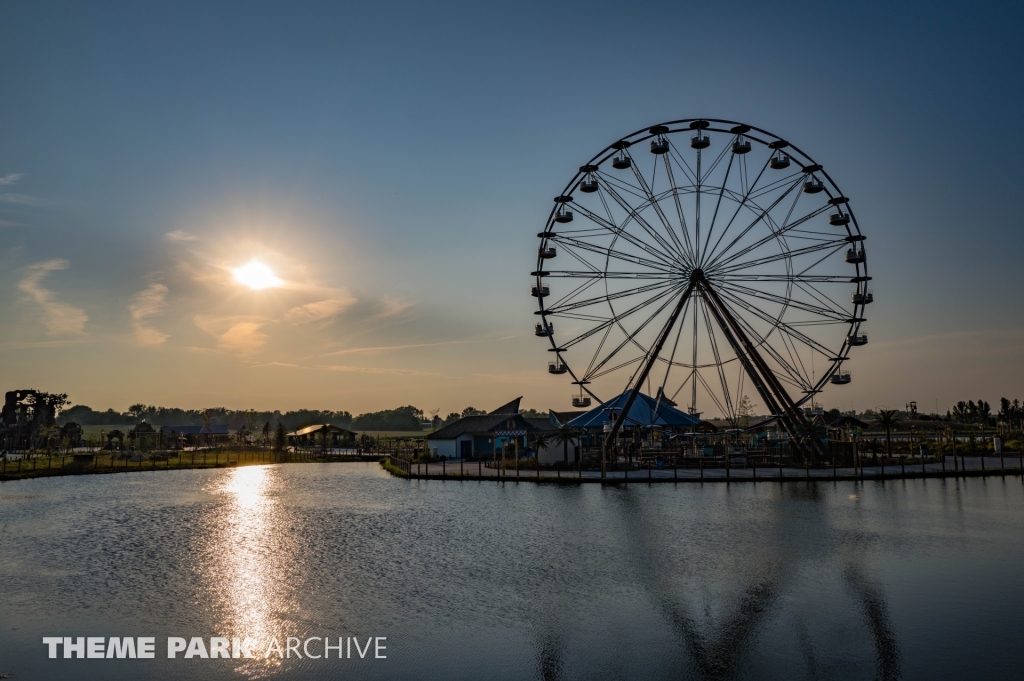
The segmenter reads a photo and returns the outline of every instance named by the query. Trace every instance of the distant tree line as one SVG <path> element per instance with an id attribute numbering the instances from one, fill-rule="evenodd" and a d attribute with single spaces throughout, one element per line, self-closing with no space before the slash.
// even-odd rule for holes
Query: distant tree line
<path id="1" fill-rule="evenodd" d="M 252 430 L 259 430 L 266 424 L 270 424 L 273 430 L 280 424 L 290 432 L 307 426 L 327 423 L 350 430 L 417 431 L 422 429 L 423 411 L 411 405 L 354 416 L 347 411 L 336 411 L 303 409 L 285 412 L 276 411 L 234 410 L 221 407 L 202 409 L 186 409 L 162 407 L 138 403 L 131 406 L 124 413 L 110 408 L 102 412 L 83 405 L 76 405 L 61 412 L 57 419 L 58 425 L 73 422 L 83 425 L 130 425 L 145 421 L 154 426 L 177 425 L 226 425 L 231 429 L 238 429 L 244 426 Z"/>

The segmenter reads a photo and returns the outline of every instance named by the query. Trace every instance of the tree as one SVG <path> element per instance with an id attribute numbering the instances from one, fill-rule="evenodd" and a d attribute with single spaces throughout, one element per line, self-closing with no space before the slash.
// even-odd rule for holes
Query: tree
<path id="1" fill-rule="evenodd" d="M 886 456 L 891 458 L 891 432 L 896 426 L 901 419 L 899 413 L 895 410 L 889 410 L 883 409 L 878 411 L 878 424 L 885 428 L 886 434 Z"/>
<path id="2" fill-rule="evenodd" d="M 549 437 L 548 433 L 542 431 L 538 431 L 531 437 L 531 444 L 536 454 L 539 463 L 540 450 L 546 447 L 548 443 Z"/>
<path id="3" fill-rule="evenodd" d="M 979 421 L 983 425 L 988 425 L 991 415 L 991 408 L 988 402 L 981 400 L 979 400 L 977 404 L 977 413 Z"/>
<path id="4" fill-rule="evenodd" d="M 138 403 L 130 406 L 126 412 L 132 419 L 141 419 L 146 412 L 151 408 L 143 403 Z"/>
<path id="5" fill-rule="evenodd" d="M 270 439 L 270 434 L 272 429 L 269 420 L 264 425 L 262 429 L 263 440 L 264 444 L 269 443 Z"/>
<path id="6" fill-rule="evenodd" d="M 568 445 L 577 438 L 577 432 L 575 428 L 571 427 L 567 424 L 561 424 L 555 432 L 553 436 L 554 441 L 563 446 L 563 463 L 567 466 L 569 462 L 568 457 Z"/>
<path id="7" fill-rule="evenodd" d="M 738 425 L 742 428 L 746 429 L 749 425 L 750 418 L 753 414 L 753 410 L 754 406 L 750 399 L 747 395 L 743 395 L 737 406 Z"/>
<path id="8" fill-rule="evenodd" d="M 285 428 L 284 423 L 279 421 L 275 430 L 274 447 L 274 451 L 279 453 L 285 451 L 287 444 L 287 432 Z"/>

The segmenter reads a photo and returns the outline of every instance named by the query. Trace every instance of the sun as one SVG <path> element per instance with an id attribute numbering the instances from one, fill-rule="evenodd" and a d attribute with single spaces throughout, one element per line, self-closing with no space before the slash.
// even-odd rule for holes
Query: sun
<path id="1" fill-rule="evenodd" d="M 257 290 L 268 288 L 281 286 L 284 282 L 276 276 L 268 266 L 254 259 L 245 265 L 241 267 L 231 270 L 236 281 L 252 289 Z"/>

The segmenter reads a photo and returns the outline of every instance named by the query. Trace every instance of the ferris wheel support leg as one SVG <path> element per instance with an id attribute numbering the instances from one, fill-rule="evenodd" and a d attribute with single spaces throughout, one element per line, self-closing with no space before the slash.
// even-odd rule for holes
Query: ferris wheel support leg
<path id="1" fill-rule="evenodd" d="M 621 410 L 621 417 L 614 420 L 610 431 L 607 435 L 602 449 L 601 466 L 601 477 L 605 478 L 607 474 L 607 452 L 614 442 L 620 428 L 634 402 L 639 391 L 660 353 L 670 333 L 682 310 L 690 296 L 697 281 L 698 270 L 691 277 L 690 281 L 684 290 L 671 315 L 661 332 L 655 344 L 648 353 L 643 367 L 629 391 L 629 395 Z"/>
<path id="2" fill-rule="evenodd" d="M 784 423 L 792 436 L 800 432 L 807 421 L 751 341 L 702 273 L 699 270 L 698 283 L 707 300 L 712 303 L 709 307 L 719 313 L 715 315 L 720 324 L 724 321 L 745 351 L 750 362 L 743 365 L 754 382 L 758 385 L 757 373 L 767 392 L 775 399 L 771 400 L 765 398 L 769 407 Z M 798 441 L 798 447 L 813 459 L 821 458 L 824 452 L 820 442 L 811 437 L 806 444 L 801 437 Z M 738 349 L 734 348 L 738 355 L 742 356 Z"/>

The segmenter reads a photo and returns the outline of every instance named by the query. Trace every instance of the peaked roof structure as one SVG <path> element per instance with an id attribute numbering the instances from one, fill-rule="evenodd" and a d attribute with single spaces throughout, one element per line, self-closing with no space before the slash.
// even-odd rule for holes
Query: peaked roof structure
<path id="1" fill-rule="evenodd" d="M 520 404 L 522 397 L 522 395 L 508 403 L 490 412 L 489 415 L 510 414 L 518 414 L 520 410 Z"/>
<path id="2" fill-rule="evenodd" d="M 299 437 L 324 431 L 333 434 L 357 435 L 355 432 L 329 424 L 316 424 L 300 429 L 288 434 L 289 437 Z"/>
<path id="3" fill-rule="evenodd" d="M 638 393 L 623 423 L 623 427 L 638 426 L 691 427 L 700 423 L 700 419 L 679 410 L 642 393 Z M 612 422 L 612 411 L 618 415 L 628 399 L 629 391 L 571 420 L 568 425 L 578 428 L 601 428 Z"/>
<path id="4" fill-rule="evenodd" d="M 445 439 L 453 439 L 464 434 L 478 434 L 506 428 L 509 421 L 514 421 L 517 427 L 529 432 L 549 430 L 554 430 L 555 426 L 546 418 L 526 418 L 519 414 L 520 397 L 508 403 L 485 415 L 468 416 L 454 422 L 426 436 L 428 440 Z"/>

